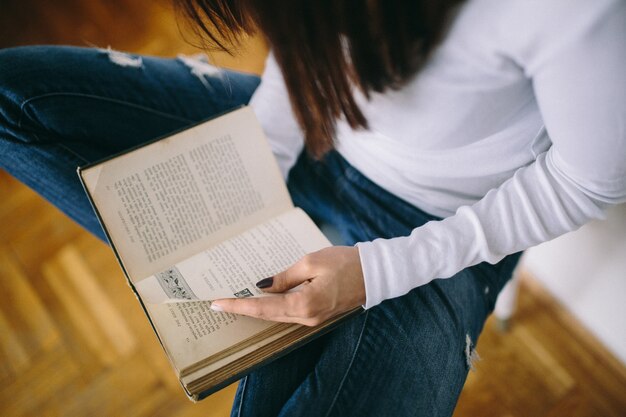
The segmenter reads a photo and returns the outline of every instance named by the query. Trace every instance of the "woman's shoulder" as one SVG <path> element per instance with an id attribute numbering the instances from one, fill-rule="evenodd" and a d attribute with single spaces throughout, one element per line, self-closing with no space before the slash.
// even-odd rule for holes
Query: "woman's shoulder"
<path id="1" fill-rule="evenodd" d="M 451 30 L 451 35 L 457 34 L 477 40 L 484 47 L 490 47 L 498 53 L 509 56 L 519 63 L 527 63 L 538 56 L 549 54 L 562 47 L 572 44 L 584 42 L 587 37 L 594 36 L 594 32 L 606 22 L 617 17 L 623 19 L 626 14 L 626 1 L 622 0 L 469 0 L 461 9 Z M 618 30 L 620 25 L 612 25 Z M 626 25 L 622 20 L 622 28 Z"/>
<path id="2" fill-rule="evenodd" d="M 474 13 L 479 13 L 482 17 L 502 19 L 510 23 L 525 21 L 533 26 L 551 22 L 559 25 L 568 23 L 563 18 L 578 21 L 587 15 L 592 18 L 596 15 L 619 8 L 624 8 L 626 4 L 623 0 L 468 0 L 464 7 Z"/>

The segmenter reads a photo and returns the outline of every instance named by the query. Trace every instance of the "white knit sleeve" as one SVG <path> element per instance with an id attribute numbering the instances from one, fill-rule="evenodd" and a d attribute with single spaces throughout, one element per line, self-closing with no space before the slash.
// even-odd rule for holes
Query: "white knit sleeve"
<path id="1" fill-rule="evenodd" d="M 563 5 L 564 14 L 554 9 L 553 27 L 543 27 L 536 31 L 542 36 L 533 37 L 531 24 L 523 34 L 529 41 L 521 41 L 512 53 L 532 82 L 534 91 L 552 146 L 536 158 L 535 162 L 518 170 L 513 177 L 489 192 L 476 204 L 459 208 L 455 214 L 441 221 L 434 221 L 414 230 L 410 236 L 358 244 L 366 285 L 367 309 L 386 299 L 399 296 L 436 278 L 448 278 L 467 267 L 484 261 L 495 263 L 507 255 L 530 247 L 576 229 L 592 219 L 602 218 L 606 206 L 626 201 L 626 2 L 619 0 L 599 0 L 586 3 L 585 9 L 569 16 L 571 7 Z M 563 26 L 556 24 L 560 19 L 568 24 Z M 578 5 L 583 2 L 571 0 Z"/>
<path id="2" fill-rule="evenodd" d="M 303 147 L 303 134 L 293 114 L 287 91 L 281 71 L 271 52 L 266 61 L 266 66 L 262 78 L 261 83 L 251 98 L 250 105 L 253 109 L 269 141 L 272 150 L 276 158 L 284 178 L 286 178 L 290 169 L 295 163 Z"/>

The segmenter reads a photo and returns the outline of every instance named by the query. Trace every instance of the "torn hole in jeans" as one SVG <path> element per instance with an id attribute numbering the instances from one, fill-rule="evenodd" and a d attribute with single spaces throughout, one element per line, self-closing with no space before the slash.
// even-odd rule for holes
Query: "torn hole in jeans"
<path id="1" fill-rule="evenodd" d="M 105 49 L 99 49 L 100 53 L 106 54 L 111 62 L 122 67 L 141 68 L 143 67 L 143 61 L 141 56 L 134 56 L 127 53 L 115 50 L 109 46 Z"/>
<path id="2" fill-rule="evenodd" d="M 184 55 L 178 55 L 177 59 L 190 69 L 192 75 L 198 78 L 208 91 L 213 89 L 210 83 L 208 82 L 206 77 L 223 79 L 223 70 L 209 63 L 207 58 L 203 53 L 190 56 Z"/>
<path id="3" fill-rule="evenodd" d="M 468 332 L 466 335 L 466 340 L 464 353 L 465 353 L 466 364 L 469 370 L 475 371 L 475 363 L 481 359 L 479 354 L 477 352 L 470 336 Z"/>

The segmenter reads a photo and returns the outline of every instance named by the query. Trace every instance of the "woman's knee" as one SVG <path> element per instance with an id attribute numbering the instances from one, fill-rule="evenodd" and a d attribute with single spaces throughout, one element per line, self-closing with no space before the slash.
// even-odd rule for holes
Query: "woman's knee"
<path id="1" fill-rule="evenodd" d="M 23 135 L 23 128 L 28 118 L 25 114 L 26 105 L 29 99 L 49 92 L 50 84 L 54 76 L 51 72 L 51 68 L 54 61 L 59 59 L 59 52 L 67 55 L 68 51 L 59 51 L 64 47 L 50 46 L 24 46 L 0 50 L 0 138 L 25 142 L 30 142 L 29 135 Z"/>
<path id="2" fill-rule="evenodd" d="M 19 118 L 19 97 L 22 96 L 20 89 L 20 85 L 26 84 L 23 80 L 27 75 L 23 74 L 27 66 L 24 61 L 26 57 L 30 56 L 29 47 L 15 47 L 17 48 L 0 49 L 0 132 L 6 131 L 10 125 L 14 125 L 18 124 Z"/>
<path id="3" fill-rule="evenodd" d="M 125 91 L 129 89 L 122 86 L 114 90 L 120 74 L 115 72 L 119 68 L 110 61 L 109 51 L 101 49 L 66 46 L 29 46 L 0 50 L 0 138 L 26 143 L 43 143 L 56 138 L 75 139 L 86 132 L 90 138 L 99 131 L 92 126 L 97 122 L 101 125 L 101 120 L 94 120 L 95 109 L 105 114 L 113 104 L 105 99 L 110 91 Z"/>
<path id="4" fill-rule="evenodd" d="M 50 80 L 53 76 L 52 69 L 60 59 L 65 61 L 69 52 L 78 48 L 55 46 L 22 46 L 3 49 L 0 49 L 0 92 L 3 98 L 18 100 L 26 95 L 31 91 L 39 86 L 50 84 Z"/>

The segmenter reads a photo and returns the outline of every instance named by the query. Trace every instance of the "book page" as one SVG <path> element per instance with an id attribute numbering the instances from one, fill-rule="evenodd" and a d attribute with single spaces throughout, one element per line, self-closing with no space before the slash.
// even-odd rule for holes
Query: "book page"
<path id="1" fill-rule="evenodd" d="M 249 339 L 274 327 L 277 323 L 231 314 L 215 312 L 209 309 L 210 302 L 191 302 L 187 303 L 149 304 L 145 305 L 155 325 L 158 334 L 176 369 L 180 372 L 186 368 L 230 349 L 234 346 L 242 343 Z"/>
<path id="2" fill-rule="evenodd" d="M 251 109 L 242 108 L 81 171 L 81 175 L 125 269 L 133 283 L 166 268 L 195 253 L 290 209 L 292 205 L 288 192 L 267 142 Z"/>
<path id="3" fill-rule="evenodd" d="M 327 239 L 313 222 L 301 209 L 295 208 L 176 264 L 137 283 L 136 288 L 144 301 L 148 303 L 157 303 L 202 300 L 212 300 L 220 298 L 239 298 L 264 295 L 271 296 L 256 288 L 255 283 L 261 279 L 272 276 L 286 269 L 306 254 L 331 245 Z"/>

